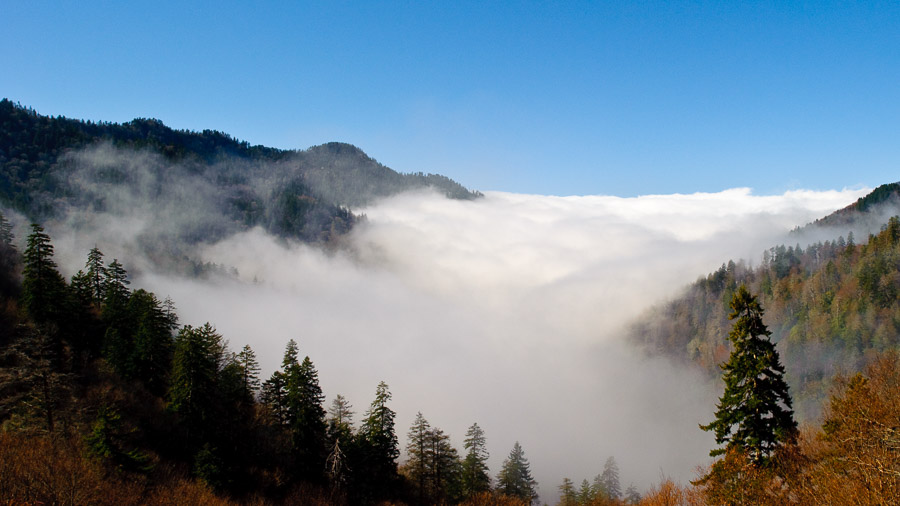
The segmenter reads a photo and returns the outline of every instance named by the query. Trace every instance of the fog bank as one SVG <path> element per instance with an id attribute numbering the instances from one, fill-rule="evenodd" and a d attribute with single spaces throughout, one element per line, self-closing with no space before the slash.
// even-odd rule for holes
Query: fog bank
<path id="1" fill-rule="evenodd" d="M 257 229 L 232 235 L 199 251 L 202 260 L 235 267 L 238 277 L 201 281 L 142 270 L 132 284 L 174 298 L 182 324 L 213 323 L 235 350 L 249 343 L 259 356 L 265 378 L 279 366 L 286 341 L 293 338 L 316 365 L 328 403 L 339 393 L 352 402 L 358 422 L 374 395 L 375 387 L 382 379 L 390 385 L 401 447 L 417 411 L 450 435 L 461 454 L 464 431 L 475 421 L 485 430 L 494 477 L 516 440 L 522 444 L 545 501 L 554 502 L 562 478 L 593 479 L 611 454 L 618 460 L 623 488 L 632 482 L 644 489 L 664 474 L 683 481 L 692 479 L 715 442 L 696 425 L 711 421 L 718 386 L 659 360 L 646 359 L 622 341 L 622 328 L 646 309 L 730 259 L 745 258 L 757 263 L 764 249 L 785 241 L 788 231 L 854 202 L 869 190 L 795 191 L 776 196 L 755 196 L 746 188 L 711 194 L 669 195 L 622 198 L 601 196 L 555 197 L 491 192 L 478 201 L 454 201 L 429 193 L 403 194 L 361 210 L 369 218 L 350 235 L 348 251 L 328 254 L 307 246 L 276 239 Z M 96 238 L 59 229 L 50 231 L 68 275 L 81 267 Z M 125 232 L 116 241 L 107 236 L 98 244 L 109 258 L 136 250 Z M 120 258 L 126 268 L 138 259 Z"/>

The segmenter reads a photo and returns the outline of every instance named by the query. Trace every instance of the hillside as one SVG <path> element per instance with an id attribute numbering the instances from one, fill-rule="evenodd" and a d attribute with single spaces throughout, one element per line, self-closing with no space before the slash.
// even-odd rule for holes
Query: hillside
<path id="1" fill-rule="evenodd" d="M 445 177 L 431 174 L 400 174 L 370 158 L 358 148 L 348 144 L 332 143 L 296 151 L 254 146 L 214 130 L 198 132 L 171 129 L 156 119 L 137 119 L 124 124 L 85 121 L 42 115 L 4 98 L 0 103 L 0 205 L 19 211 L 32 221 L 62 220 L 74 212 L 120 212 L 136 207 L 164 208 L 169 212 L 160 219 L 191 213 L 191 223 L 167 227 L 167 235 L 191 242 L 214 240 L 220 235 L 258 225 L 279 235 L 309 242 L 328 242 L 351 228 L 358 218 L 348 210 L 403 191 L 431 187 L 451 198 L 472 199 L 480 195 Z"/>
<path id="2" fill-rule="evenodd" d="M 650 353 L 664 355 L 702 369 L 712 376 L 720 373 L 718 366 L 726 360 L 730 352 L 727 336 L 732 323 L 727 319 L 729 302 L 735 289 L 742 283 L 758 295 L 765 311 L 765 320 L 783 358 L 798 414 L 804 419 L 817 419 L 821 414 L 820 409 L 835 373 L 860 371 L 876 353 L 896 348 L 900 343 L 900 220 L 894 216 L 880 227 L 880 231 L 857 243 L 852 234 L 803 246 L 776 246 L 765 252 L 761 265 L 752 268 L 744 262 L 731 261 L 687 287 L 682 295 L 652 309 L 631 326 L 630 338 Z M 852 218 L 866 220 L 897 200 L 897 185 L 885 185 L 852 206 L 818 222 L 830 224 L 841 223 L 851 229 L 860 223 Z"/>

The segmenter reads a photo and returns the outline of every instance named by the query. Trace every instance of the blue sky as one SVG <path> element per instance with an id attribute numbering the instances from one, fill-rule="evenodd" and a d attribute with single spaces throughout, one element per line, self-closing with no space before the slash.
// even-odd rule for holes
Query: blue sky
<path id="1" fill-rule="evenodd" d="M 350 142 L 395 170 L 443 173 L 474 189 L 557 195 L 600 194 L 624 196 L 712 191 L 746 186 L 763 195 L 794 189 L 838 189 L 900 181 L 900 5 L 895 2 L 349 2 L 2 2 L 0 94 L 44 114 L 120 122 L 152 116 L 175 128 L 216 129 L 255 144 L 298 149 L 330 141 Z"/>

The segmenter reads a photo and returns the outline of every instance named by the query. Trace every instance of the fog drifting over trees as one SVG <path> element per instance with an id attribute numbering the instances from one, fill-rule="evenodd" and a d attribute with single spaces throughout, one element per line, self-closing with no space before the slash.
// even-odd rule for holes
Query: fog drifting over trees
<path id="1" fill-rule="evenodd" d="M 475 201 L 454 201 L 432 193 L 407 193 L 356 211 L 368 216 L 348 237 L 348 248 L 329 253 L 252 229 L 201 247 L 199 257 L 236 270 L 237 275 L 196 281 L 153 271 L 151 262 L 141 262 L 138 245 L 117 222 L 134 216 L 102 216 L 108 235 L 77 234 L 66 223 L 48 224 L 62 272 L 68 276 L 83 265 L 83 252 L 97 244 L 109 258 L 119 258 L 133 275 L 134 285 L 174 299 L 183 324 L 211 322 L 236 350 L 249 343 L 257 353 L 264 378 L 277 368 L 286 342 L 292 338 L 316 364 L 327 403 L 340 393 L 355 406 L 366 406 L 378 381 L 390 383 L 398 427 L 405 431 L 419 411 L 448 434 L 459 451 L 467 428 L 475 421 L 485 430 L 492 477 L 516 440 L 525 448 L 543 498 L 553 497 L 563 477 L 588 478 L 600 472 L 611 454 L 620 464 L 622 483 L 644 487 L 659 480 L 660 472 L 683 482 L 695 477 L 695 466 L 707 463 L 713 438 L 696 427 L 710 419 L 720 386 L 659 359 L 646 359 L 622 340 L 622 328 L 643 311 L 733 257 L 758 261 L 763 250 L 782 241 L 789 229 L 821 217 L 856 200 L 868 190 L 794 191 L 777 196 L 755 196 L 745 188 L 718 193 L 624 198 L 596 196 L 558 197 L 494 193 Z"/>

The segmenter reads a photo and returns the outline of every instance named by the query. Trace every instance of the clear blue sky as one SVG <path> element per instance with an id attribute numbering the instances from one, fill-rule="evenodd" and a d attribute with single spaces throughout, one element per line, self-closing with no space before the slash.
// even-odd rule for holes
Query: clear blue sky
<path id="1" fill-rule="evenodd" d="M 712 191 L 747 185 L 764 194 L 799 188 L 830 189 L 900 181 L 900 2 L 488 2 L 484 1 L 342 2 L 51 2 L 2 0 L 0 94 L 44 114 L 120 122 L 152 116 L 175 128 L 216 129 L 255 144 L 298 149 L 330 141 L 348 141 L 395 170 L 438 172 L 478 189 L 548 194 L 638 194 Z"/>

